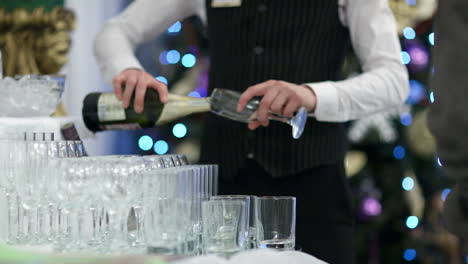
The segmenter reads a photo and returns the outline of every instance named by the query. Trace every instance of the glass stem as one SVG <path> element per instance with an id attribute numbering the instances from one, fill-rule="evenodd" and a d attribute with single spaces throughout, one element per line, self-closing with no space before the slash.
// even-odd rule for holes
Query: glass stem
<path id="1" fill-rule="evenodd" d="M 143 237 L 143 225 L 144 211 L 141 205 L 139 205 L 133 207 L 134 211 L 136 226 L 136 240 L 134 241 L 135 245 L 139 245 L 143 243 L 144 238 Z"/>

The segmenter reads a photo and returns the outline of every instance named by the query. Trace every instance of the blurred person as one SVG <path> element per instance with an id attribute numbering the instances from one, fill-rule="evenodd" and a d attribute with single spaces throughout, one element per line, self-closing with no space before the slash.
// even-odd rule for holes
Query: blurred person
<path id="1" fill-rule="evenodd" d="M 134 55 L 135 48 L 140 44 L 162 33 L 175 22 L 198 13 L 207 20 L 211 65 L 209 85 L 210 92 L 215 88 L 225 88 L 243 93 L 238 106 L 239 112 L 252 97 L 262 96 L 257 121 L 247 125 L 211 115 L 206 116 L 201 148 L 201 162 L 220 164 L 220 194 L 279 195 L 297 197 L 297 218 L 296 241 L 303 251 L 331 263 L 353 263 L 353 231 L 354 215 L 344 167 L 344 158 L 346 150 L 346 134 L 344 122 L 362 117 L 401 104 L 408 96 L 408 74 L 400 59 L 400 47 L 394 18 L 386 0 L 269 0 L 139 0 L 133 2 L 123 13 L 108 22 L 96 38 L 95 51 L 98 62 L 107 80 L 112 80 L 117 97 L 121 100 L 124 107 L 128 107 L 133 94 L 135 111 L 142 112 L 145 90 L 150 88 L 158 90 L 162 102 L 167 102 L 167 87 L 145 71 Z M 267 116 L 269 111 L 291 117 L 303 105 L 311 115 L 301 139 L 295 141 L 291 136 L 290 127 L 278 122 L 269 123 Z M 350 42 L 362 65 L 363 74 L 340 82 L 340 73 Z"/>
<path id="2" fill-rule="evenodd" d="M 468 35 L 465 31 L 468 26 L 468 0 L 444 0 L 439 2 L 438 12 L 435 19 L 435 45 L 433 53 L 434 69 L 435 73 L 431 82 L 435 100 L 430 108 L 428 124 L 436 139 L 437 145 L 437 152 L 443 165 L 443 169 L 447 176 L 454 180 L 456 184 L 446 199 L 444 206 L 444 215 L 448 230 L 464 240 L 468 240 L 468 105 L 466 101 L 468 97 L 468 55 L 466 51 L 468 44 Z"/>

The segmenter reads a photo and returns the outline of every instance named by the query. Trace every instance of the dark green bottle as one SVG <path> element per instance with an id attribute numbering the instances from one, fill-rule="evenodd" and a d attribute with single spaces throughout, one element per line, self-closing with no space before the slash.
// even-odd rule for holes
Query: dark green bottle
<path id="1" fill-rule="evenodd" d="M 91 93 L 86 96 L 83 103 L 82 115 L 85 124 L 91 131 L 96 132 L 106 130 L 131 130 L 158 126 L 185 116 L 195 113 L 210 111 L 210 107 L 209 98 L 198 98 L 169 94 L 169 102 L 166 104 L 161 103 L 157 92 L 151 89 L 148 89 L 145 96 L 144 109 L 142 113 L 135 113 L 133 106 L 133 97 L 128 108 L 124 109 L 121 101 L 119 101 L 114 93 Z"/>

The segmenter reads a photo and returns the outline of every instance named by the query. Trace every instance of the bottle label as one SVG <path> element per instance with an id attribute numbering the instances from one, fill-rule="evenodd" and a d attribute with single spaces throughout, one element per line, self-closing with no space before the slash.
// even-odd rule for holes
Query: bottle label
<path id="1" fill-rule="evenodd" d="M 132 123 L 130 124 L 116 124 L 100 125 L 100 128 L 103 130 L 139 130 L 143 128 L 137 123 Z"/>
<path id="2" fill-rule="evenodd" d="M 98 109 L 97 107 L 99 121 L 104 122 L 125 120 L 126 118 L 125 110 L 122 106 L 120 101 L 117 98 L 114 93 L 104 93 L 99 97 L 98 104 Z"/>

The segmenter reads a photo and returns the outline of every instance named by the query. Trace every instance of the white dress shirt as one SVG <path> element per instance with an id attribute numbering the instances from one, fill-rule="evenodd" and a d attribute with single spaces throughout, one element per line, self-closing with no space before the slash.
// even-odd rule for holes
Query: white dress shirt
<path id="1" fill-rule="evenodd" d="M 360 118 L 390 107 L 401 105 L 407 97 L 409 90 L 408 73 L 400 58 L 401 50 L 397 33 L 395 20 L 386 0 L 338 0 L 340 19 L 342 24 L 349 29 L 353 48 L 362 66 L 363 73 L 355 77 L 342 81 L 327 81 L 307 84 L 316 93 L 317 103 L 314 115 L 317 120 L 331 122 L 342 122 Z M 174 23 L 192 15 L 199 14 L 203 19 L 205 15 L 205 0 L 136 0 L 121 14 L 107 22 L 97 37 L 95 43 L 95 54 L 99 65 L 105 77 L 109 82 L 115 76 L 124 70 L 130 68 L 143 68 L 133 53 L 139 44 L 150 40 L 161 34 Z"/>

